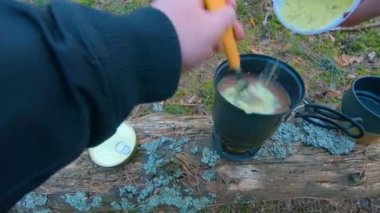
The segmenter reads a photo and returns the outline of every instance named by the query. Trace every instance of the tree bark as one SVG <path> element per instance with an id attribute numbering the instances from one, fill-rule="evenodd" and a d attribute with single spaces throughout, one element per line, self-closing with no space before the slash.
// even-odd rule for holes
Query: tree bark
<path id="1" fill-rule="evenodd" d="M 305 146 L 301 144 L 296 144 L 296 151 L 289 157 L 283 160 L 251 160 L 243 162 L 236 162 L 220 159 L 215 168 L 217 175 L 216 181 L 205 181 L 198 178 L 201 171 L 207 169 L 201 162 L 201 153 L 193 154 L 188 150 L 195 145 L 201 146 L 210 146 L 212 125 L 212 119 L 208 116 L 173 116 L 158 114 L 137 119 L 131 122 L 137 134 L 139 143 L 141 144 L 155 139 L 159 136 L 175 137 L 186 136 L 191 139 L 182 153 L 171 155 L 178 162 L 183 163 L 190 174 L 194 179 L 188 183 L 191 187 L 215 193 L 217 204 L 227 204 L 232 202 L 237 194 L 260 200 L 279 200 L 293 198 L 309 198 L 332 199 L 358 198 L 371 197 L 380 195 L 380 146 L 376 144 L 367 146 L 358 144 L 350 154 L 342 156 L 334 156 L 323 150 Z M 138 177 L 142 177 L 142 168 L 146 153 L 139 153 L 128 163 L 115 168 L 103 168 L 96 165 L 90 160 L 88 153 L 84 152 L 78 159 L 57 173 L 35 191 L 48 196 L 47 207 L 51 210 L 64 211 L 72 208 L 61 200 L 62 194 L 80 191 L 86 192 L 91 195 L 97 195 L 103 197 L 103 204 L 101 210 L 110 210 L 110 202 L 116 199 L 118 195 L 117 188 L 129 184 L 138 185 Z"/>

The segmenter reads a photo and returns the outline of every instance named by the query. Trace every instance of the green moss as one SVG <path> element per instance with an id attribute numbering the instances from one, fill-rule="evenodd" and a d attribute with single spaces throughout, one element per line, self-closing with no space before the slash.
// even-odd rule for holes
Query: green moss
<path id="1" fill-rule="evenodd" d="M 295 127 L 293 124 L 287 123 L 282 123 L 271 138 L 264 144 L 256 155 L 254 159 L 262 159 L 267 157 L 271 157 L 275 159 L 284 159 L 289 156 L 294 152 L 293 143 L 298 142 L 304 140 L 303 135 L 299 128 Z"/>
<path id="2" fill-rule="evenodd" d="M 198 146 L 193 146 L 190 150 L 191 153 L 196 154 L 198 151 Z"/>
<path id="3" fill-rule="evenodd" d="M 179 87 L 173 97 L 170 98 L 170 103 L 181 103 L 179 102 L 188 96 L 191 96 L 192 92 L 187 89 L 189 88 Z"/>
<path id="4" fill-rule="evenodd" d="M 121 202 L 114 201 L 111 203 L 111 207 L 115 210 L 121 210 L 131 212 L 135 211 L 134 210 L 135 206 L 128 201 L 128 199 L 124 198 L 123 198 L 119 201 Z"/>
<path id="5" fill-rule="evenodd" d="M 201 173 L 201 177 L 206 181 L 211 182 L 209 181 L 214 181 L 216 178 L 216 172 L 214 170 L 210 169 L 208 170 L 206 170 Z"/>
<path id="6" fill-rule="evenodd" d="M 275 38 L 280 36 L 285 29 L 283 26 L 276 17 L 272 15 L 268 19 L 268 28 L 270 28 L 271 36 Z"/>
<path id="7" fill-rule="evenodd" d="M 175 97 L 180 98 L 182 98 L 186 96 L 186 94 L 187 94 L 185 89 L 181 87 L 179 87 L 175 94 Z"/>
<path id="8" fill-rule="evenodd" d="M 40 209 L 42 210 L 36 210 L 32 212 L 34 213 L 51 213 L 52 211 L 48 209 Z"/>
<path id="9" fill-rule="evenodd" d="M 115 14 L 119 15 L 123 15 L 128 13 L 132 11 L 132 9 L 125 6 L 117 6 L 119 7 L 110 8 L 110 11 Z"/>
<path id="10" fill-rule="evenodd" d="M 47 5 L 49 1 L 50 0 L 34 0 L 31 2 L 38 6 L 42 7 Z"/>
<path id="11" fill-rule="evenodd" d="M 157 113 L 158 112 L 162 112 L 163 110 L 163 105 L 160 103 L 152 103 L 151 108 L 153 112 Z"/>
<path id="12" fill-rule="evenodd" d="M 290 43 L 291 46 L 288 52 L 292 55 L 304 58 L 308 58 L 308 56 L 305 51 L 304 44 L 305 46 L 305 37 L 301 35 L 296 34 L 292 34 L 286 40 L 287 43 Z"/>
<path id="13" fill-rule="evenodd" d="M 214 101 L 215 91 L 214 87 L 213 80 L 209 80 L 201 85 L 200 93 L 201 93 L 202 102 L 205 106 L 208 111 L 211 111 Z"/>
<path id="14" fill-rule="evenodd" d="M 96 0 L 76 0 L 74 1 L 84 5 L 89 6 L 93 6 L 96 2 Z"/>
<path id="15" fill-rule="evenodd" d="M 242 40 L 238 42 L 238 46 L 239 52 L 243 54 L 246 53 L 250 53 L 254 42 L 252 40 L 254 36 L 255 33 L 254 29 L 250 28 L 246 28 L 244 34 L 245 32 L 245 38 Z"/>
<path id="16" fill-rule="evenodd" d="M 168 149 L 180 152 L 189 140 L 188 138 L 182 138 L 178 139 L 163 137 L 161 137 L 155 141 L 147 142 L 141 145 L 141 149 L 145 150 L 146 154 L 150 157 L 144 161 L 144 170 L 149 167 L 151 171 L 154 166 L 155 173 L 149 172 L 148 176 L 140 176 L 141 185 L 136 188 L 132 186 L 126 186 L 119 189 L 121 199 L 117 201 L 112 201 L 111 206 L 116 210 L 135 210 L 139 212 L 151 212 L 156 208 L 162 206 L 172 206 L 177 208 L 181 212 L 196 212 L 214 203 L 215 199 L 215 195 L 210 193 L 194 196 L 191 190 L 182 186 L 180 180 L 183 176 L 180 164 L 175 160 L 170 160 L 170 156 L 159 152 Z"/>
<path id="17" fill-rule="evenodd" d="M 191 107 L 183 106 L 182 106 L 178 104 L 167 104 L 169 105 L 164 105 L 164 112 L 171 114 L 180 115 L 184 115 L 188 114 L 192 111 Z"/>
<path id="18" fill-rule="evenodd" d="M 173 177 L 178 178 L 182 176 L 182 172 L 179 164 L 175 161 L 170 161 L 164 164 L 164 165 L 159 168 L 163 170 L 168 173 L 168 175 Z"/>
<path id="19" fill-rule="evenodd" d="M 35 209 L 36 207 L 45 205 L 47 201 L 47 196 L 45 195 L 34 192 L 33 192 L 26 194 L 17 204 L 17 205 L 27 209 Z"/>
<path id="20" fill-rule="evenodd" d="M 322 148 L 334 155 L 340 155 L 349 153 L 353 150 L 355 143 L 348 138 L 325 129 L 323 129 L 308 123 L 304 123 L 301 127 L 296 126 L 291 123 L 282 123 L 271 138 L 264 143 L 259 151 L 255 157 L 255 159 L 260 160 L 265 159 L 269 157 L 275 159 L 284 159 L 292 155 L 295 150 L 293 146 L 294 143 L 301 142 L 308 146 L 312 146 L 318 148 Z"/>
<path id="21" fill-rule="evenodd" d="M 292 67 L 301 75 L 302 75 L 309 70 L 305 64 L 303 63 L 296 63 L 292 61 L 291 62 L 290 60 L 289 65 Z"/>
<path id="22" fill-rule="evenodd" d="M 188 196 L 184 195 L 181 191 L 179 187 L 165 187 L 160 190 L 155 195 L 151 196 L 144 206 L 142 206 L 142 212 L 149 212 L 153 209 L 162 205 L 167 205 L 176 207 L 179 211 L 185 213 L 192 212 L 196 212 L 200 210 L 213 203 L 215 195 L 213 194 L 199 198 L 195 198 Z"/>
<path id="23" fill-rule="evenodd" d="M 356 74 L 360 76 L 363 76 L 368 74 L 368 70 L 364 69 L 359 69 L 355 71 Z"/>
<path id="24" fill-rule="evenodd" d="M 144 6 L 147 6 L 149 3 L 149 1 L 145 0 L 133 0 L 129 1 L 100 1 L 98 7 L 104 10 L 108 11 L 112 13 L 121 15 L 129 13 L 135 10 Z"/>
<path id="25" fill-rule="evenodd" d="M 251 0 L 247 1 L 243 0 L 238 0 L 237 3 L 237 13 L 239 20 L 244 21 L 242 22 L 247 22 L 252 18 L 257 23 L 261 23 L 263 19 L 264 15 L 264 11 L 260 9 L 258 9 L 259 5 L 263 4 L 262 3 L 262 0 Z"/>
<path id="26" fill-rule="evenodd" d="M 338 75 L 342 74 L 342 70 L 339 68 L 334 60 L 335 59 L 333 59 L 329 57 L 319 57 L 315 62 L 315 63 L 317 70 L 325 71 L 330 75 Z"/>
<path id="27" fill-rule="evenodd" d="M 334 42 L 330 39 L 328 39 L 320 37 L 316 37 L 315 41 L 314 42 L 310 42 L 311 50 L 312 48 L 313 52 L 319 53 L 325 56 L 330 57 L 341 54 L 340 48 L 339 46 L 339 42 Z"/>
<path id="28" fill-rule="evenodd" d="M 352 42 L 348 45 L 350 53 L 356 54 L 365 52 L 374 51 L 379 55 L 380 53 L 380 41 L 379 43 L 380 33 L 376 30 L 372 29 L 369 29 L 365 30 L 361 33 L 356 35 L 352 40 Z"/>
<path id="29" fill-rule="evenodd" d="M 119 191 L 119 195 L 122 196 L 128 196 L 126 197 L 130 198 L 134 195 L 137 194 L 137 190 L 135 186 L 131 185 L 127 185 L 125 186 L 120 188 Z"/>
<path id="30" fill-rule="evenodd" d="M 211 167 L 216 166 L 217 161 L 221 158 L 220 157 L 219 154 L 215 151 L 211 150 L 207 147 L 204 147 L 202 150 L 202 155 L 201 162 L 205 163 L 206 164 Z"/>
<path id="31" fill-rule="evenodd" d="M 375 71 L 373 71 L 372 75 L 376 76 L 380 76 L 380 69 L 379 69 Z"/>
<path id="32" fill-rule="evenodd" d="M 342 155 L 347 154 L 351 152 L 355 146 L 355 142 L 351 139 L 346 137 L 335 134 L 329 134 L 328 130 L 309 124 L 303 126 L 303 129 L 306 133 L 306 137 L 304 141 L 303 139 L 303 143 L 306 145 L 324 149 L 328 151 L 330 154 L 335 155 Z"/>
<path id="33" fill-rule="evenodd" d="M 249 14 L 249 9 L 246 4 L 245 1 L 237 1 L 237 13 L 241 19 L 247 19 Z"/>
<path id="34" fill-rule="evenodd" d="M 75 209 L 79 211 L 90 211 L 88 210 L 99 208 L 102 204 L 102 198 L 98 196 L 95 196 L 95 197 L 91 199 L 87 197 L 87 195 L 83 192 L 77 192 L 74 194 L 70 194 L 68 193 L 62 196 L 62 199 L 68 204 Z"/>

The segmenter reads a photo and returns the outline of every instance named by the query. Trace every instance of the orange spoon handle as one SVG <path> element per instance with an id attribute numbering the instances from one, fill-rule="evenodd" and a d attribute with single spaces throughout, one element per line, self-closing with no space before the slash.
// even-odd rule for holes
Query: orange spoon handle
<path id="1" fill-rule="evenodd" d="M 226 56 L 231 70 L 239 70 L 240 68 L 240 57 L 235 38 L 234 33 L 232 27 L 229 27 L 225 33 L 222 38 L 222 43 L 224 51 L 224 53 Z M 226 0 L 205 0 L 205 5 L 207 10 L 211 11 L 215 11 L 220 9 L 226 6 Z"/>

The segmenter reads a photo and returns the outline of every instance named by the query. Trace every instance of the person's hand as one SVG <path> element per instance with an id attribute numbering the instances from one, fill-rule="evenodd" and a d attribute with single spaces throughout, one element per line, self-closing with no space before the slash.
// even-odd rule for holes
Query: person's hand
<path id="1" fill-rule="evenodd" d="M 210 12 L 204 9 L 204 5 L 203 0 L 157 0 L 152 3 L 152 6 L 166 14 L 173 24 L 176 30 L 180 43 L 182 58 L 182 64 L 184 69 L 189 69 L 199 65 L 212 54 L 213 50 L 217 49 L 221 38 L 223 34 L 228 27 L 234 27 L 236 39 L 242 39 L 243 35 L 243 29 L 237 20 L 234 8 L 235 4 L 235 0 L 229 0 L 227 7 L 215 12 Z"/>
<path id="2" fill-rule="evenodd" d="M 348 27 L 360 24 L 361 23 L 378 16 L 380 16 L 380 0 L 361 0 L 361 2 L 357 9 L 340 25 L 343 27 Z"/>

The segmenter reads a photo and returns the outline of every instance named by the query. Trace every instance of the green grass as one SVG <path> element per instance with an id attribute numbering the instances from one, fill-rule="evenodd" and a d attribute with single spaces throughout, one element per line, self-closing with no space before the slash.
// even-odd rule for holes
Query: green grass
<path id="1" fill-rule="evenodd" d="M 193 110 L 189 107 L 184 106 L 177 104 L 167 104 L 165 105 L 164 106 L 164 112 L 171 114 L 178 115 L 184 115 L 188 114 Z"/>
<path id="2" fill-rule="evenodd" d="M 204 82 L 201 86 L 201 94 L 202 102 L 205 106 L 208 111 L 211 112 L 213 106 L 215 93 L 214 85 L 212 80 L 211 80 Z"/>
<path id="3" fill-rule="evenodd" d="M 77 2 L 87 6 L 93 6 L 96 2 L 96 0 L 74 0 Z"/>
<path id="4" fill-rule="evenodd" d="M 379 32 L 374 30 L 375 29 L 368 29 L 363 31 L 363 32 L 359 34 L 355 34 L 352 38 L 351 42 L 348 46 L 348 52 L 352 54 L 363 53 L 371 51 L 376 51 L 378 55 L 379 53 L 380 55 L 380 47 Z"/>
<path id="5" fill-rule="evenodd" d="M 41 7 L 46 5 L 49 1 L 50 0 L 33 0 L 32 3 L 34 3 L 36 5 Z"/>

